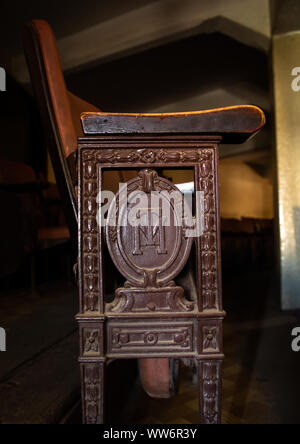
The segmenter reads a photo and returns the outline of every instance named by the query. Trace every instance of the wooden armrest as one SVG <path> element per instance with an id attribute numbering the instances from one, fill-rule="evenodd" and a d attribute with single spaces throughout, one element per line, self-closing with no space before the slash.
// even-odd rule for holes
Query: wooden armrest
<path id="1" fill-rule="evenodd" d="M 246 105 L 186 113 L 158 114 L 124 114 L 95 112 L 86 112 L 81 114 L 81 118 L 83 129 L 85 135 L 137 134 L 187 134 L 210 135 L 222 135 L 224 143 L 240 143 L 244 141 L 263 127 L 266 121 L 265 116 L 262 110 L 255 106 Z"/>
<path id="2" fill-rule="evenodd" d="M 82 128 L 80 122 L 80 117 L 81 113 L 86 112 L 100 112 L 99 108 L 97 108 L 93 105 L 83 100 L 69 91 L 67 92 L 70 105 L 71 112 L 73 124 L 76 132 L 77 137 L 81 137 L 83 135 Z"/>

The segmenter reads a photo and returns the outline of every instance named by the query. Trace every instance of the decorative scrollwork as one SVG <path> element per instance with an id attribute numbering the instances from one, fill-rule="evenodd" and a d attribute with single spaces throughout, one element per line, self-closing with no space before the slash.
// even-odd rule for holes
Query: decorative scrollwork
<path id="1" fill-rule="evenodd" d="M 146 164 L 161 163 L 196 163 L 202 160 L 202 150 L 194 149 L 175 150 L 173 149 L 146 149 L 135 150 L 135 151 L 129 149 L 119 150 L 91 150 L 85 152 L 82 159 L 90 161 L 94 158 L 99 163 L 107 163 L 111 164 L 122 163 L 142 163 Z M 88 173 L 91 178 L 93 173 L 89 167 Z M 206 172 L 204 164 L 203 168 L 204 173 Z"/>

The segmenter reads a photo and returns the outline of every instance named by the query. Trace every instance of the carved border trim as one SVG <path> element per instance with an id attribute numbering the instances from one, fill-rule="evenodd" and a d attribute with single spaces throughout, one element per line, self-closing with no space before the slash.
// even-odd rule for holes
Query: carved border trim
<path id="1" fill-rule="evenodd" d="M 81 200 L 82 206 L 81 210 L 82 238 L 82 276 L 83 278 L 81 283 L 83 299 L 82 304 L 83 312 L 101 312 L 100 301 L 100 284 L 99 280 L 100 264 L 99 231 L 96 220 L 97 212 L 98 176 L 98 169 L 93 157 L 89 155 L 82 155 L 81 166 L 82 179 L 81 184 Z"/>
<path id="2" fill-rule="evenodd" d="M 83 401 L 83 408 L 84 414 L 83 416 L 85 419 L 86 424 L 103 424 L 104 409 L 103 411 L 104 399 L 104 371 L 105 362 L 98 362 L 94 363 L 81 364 L 82 386 L 84 389 L 82 403 Z"/>
<path id="3" fill-rule="evenodd" d="M 202 152 L 202 158 L 199 164 L 199 187 L 200 191 L 204 192 L 204 232 L 201 238 L 201 275 L 203 307 L 204 310 L 214 310 L 219 309 L 219 290 L 218 267 L 218 243 L 217 200 L 217 194 L 215 178 L 217 172 L 215 169 L 215 149 L 204 149 Z"/>
<path id="4" fill-rule="evenodd" d="M 194 352 L 194 326 L 193 322 L 174 322 L 170 325 L 152 322 L 145 322 L 144 324 L 115 322 L 108 323 L 108 354 L 123 353 L 127 354 L 139 353 L 141 350 L 154 353 L 160 353 L 164 351 L 172 352 Z"/>
<path id="5" fill-rule="evenodd" d="M 82 261 L 83 273 L 82 292 L 84 300 L 82 304 L 84 312 L 101 312 L 99 277 L 100 266 L 99 261 L 99 231 L 96 223 L 97 205 L 96 201 L 98 188 L 98 166 L 107 163 L 111 165 L 119 163 L 130 164 L 137 167 L 136 163 L 141 162 L 153 168 L 158 164 L 172 164 L 180 162 L 193 164 L 198 167 L 199 175 L 199 189 L 204 192 L 204 233 L 200 241 L 201 249 L 201 277 L 203 306 L 204 311 L 219 309 L 219 279 L 217 270 L 218 258 L 217 205 L 216 197 L 217 193 L 215 181 L 215 147 L 180 150 L 170 148 L 166 149 L 146 149 L 136 150 L 124 149 L 120 150 L 87 148 L 81 149 L 82 193 L 82 237 L 83 243 L 82 247 L 83 253 Z"/>
<path id="6" fill-rule="evenodd" d="M 182 150 L 169 148 L 169 149 L 143 148 L 145 149 L 124 149 L 120 150 L 116 149 L 100 149 L 96 150 L 94 149 L 84 150 L 83 155 L 83 161 L 92 160 L 102 164 L 107 164 L 130 163 L 135 164 L 139 163 L 146 164 L 150 166 L 156 163 L 197 163 L 202 160 L 202 153 L 203 149 L 190 149 Z"/>
<path id="7" fill-rule="evenodd" d="M 202 390 L 203 396 L 201 398 L 200 409 L 200 413 L 202 417 L 201 424 L 219 424 L 221 419 L 221 401 L 220 397 L 221 387 L 221 376 L 222 362 L 218 361 L 200 361 L 198 364 L 200 390 L 200 394 Z"/>

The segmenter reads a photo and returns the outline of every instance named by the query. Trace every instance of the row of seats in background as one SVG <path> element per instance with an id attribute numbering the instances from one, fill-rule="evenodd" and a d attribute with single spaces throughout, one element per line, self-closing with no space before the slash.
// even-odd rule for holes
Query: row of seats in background
<path id="1" fill-rule="evenodd" d="M 51 261 L 40 261 L 41 257 L 46 256 L 53 247 L 64 248 L 68 257 L 68 248 L 69 233 L 63 213 L 59 194 L 56 184 L 47 183 L 46 177 L 46 152 L 40 127 L 40 120 L 33 99 L 29 93 L 21 87 L 8 76 L 6 92 L 1 93 L 0 110 L 1 147 L 0 152 L 0 204 L 1 208 L 0 229 L 0 290 L 16 288 L 25 288 L 34 292 L 36 283 L 46 278 L 46 274 L 51 271 Z M 59 275 L 57 268 L 55 272 Z"/>

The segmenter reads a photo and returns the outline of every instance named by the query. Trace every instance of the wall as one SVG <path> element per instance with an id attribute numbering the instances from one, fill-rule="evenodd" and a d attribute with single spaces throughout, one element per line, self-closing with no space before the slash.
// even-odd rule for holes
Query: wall
<path id="1" fill-rule="evenodd" d="M 220 180 L 220 192 L 221 218 L 241 219 L 242 217 L 260 219 L 272 219 L 274 215 L 273 202 L 273 188 L 268 179 L 262 177 L 249 166 L 239 159 L 232 158 L 221 160 L 219 172 Z"/>

